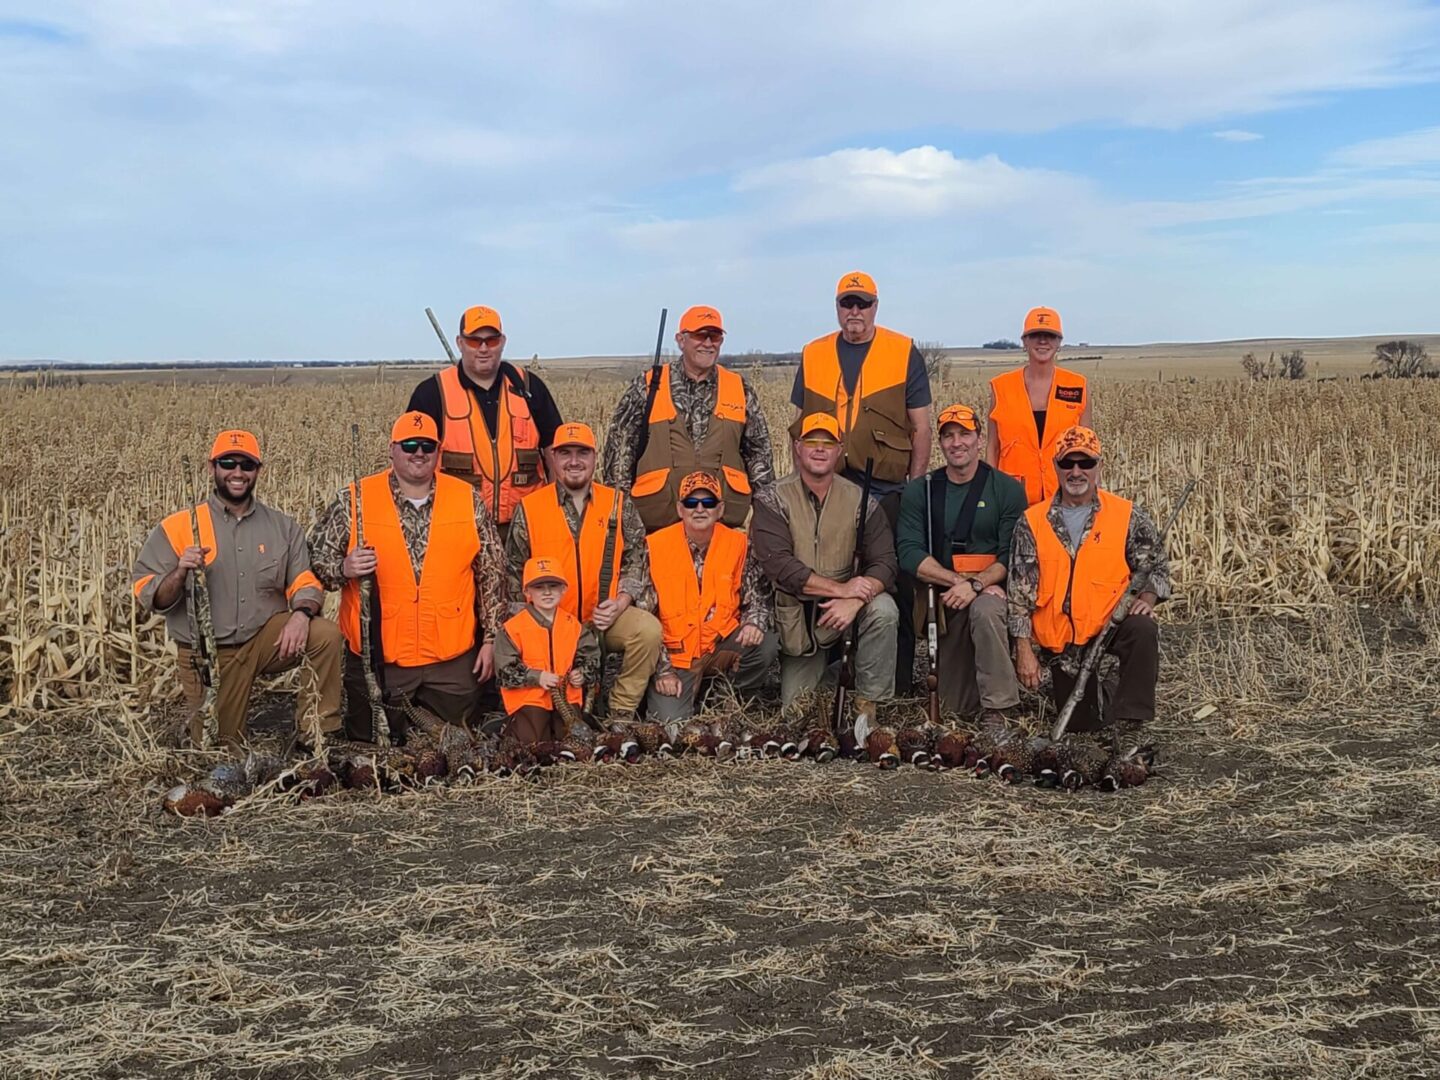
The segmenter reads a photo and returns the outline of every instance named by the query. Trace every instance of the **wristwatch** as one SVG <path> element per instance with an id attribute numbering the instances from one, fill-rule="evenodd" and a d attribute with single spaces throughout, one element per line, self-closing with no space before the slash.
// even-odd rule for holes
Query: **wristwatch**
<path id="1" fill-rule="evenodd" d="M 984 583 L 977 577 L 966 578 L 967 582 L 977 596 L 984 591 L 986 587 Z"/>

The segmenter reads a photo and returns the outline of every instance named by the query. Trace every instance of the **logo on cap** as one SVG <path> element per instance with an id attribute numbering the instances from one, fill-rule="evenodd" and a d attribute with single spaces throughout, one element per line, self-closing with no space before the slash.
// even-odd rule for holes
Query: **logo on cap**
<path id="1" fill-rule="evenodd" d="M 240 436 L 237 434 L 232 434 L 230 437 L 230 444 L 233 446 L 239 446 L 241 442 Z"/>
<path id="2" fill-rule="evenodd" d="M 847 287 L 861 288 L 864 286 L 857 275 L 851 275 L 846 282 Z"/>
<path id="3" fill-rule="evenodd" d="M 423 419 L 418 415 L 413 417 L 412 425 L 414 428 L 419 429 L 423 427 Z"/>

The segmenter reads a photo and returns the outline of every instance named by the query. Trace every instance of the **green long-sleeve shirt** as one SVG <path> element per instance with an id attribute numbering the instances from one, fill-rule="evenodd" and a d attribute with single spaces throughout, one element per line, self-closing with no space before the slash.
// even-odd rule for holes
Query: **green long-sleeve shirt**
<path id="1" fill-rule="evenodd" d="M 969 554 L 992 554 L 1004 565 L 1008 565 L 1013 530 L 1028 506 L 1023 485 L 1007 475 L 991 468 L 976 511 L 968 547 Z M 927 475 L 909 482 L 903 492 L 897 526 L 897 554 L 900 568 L 913 576 L 927 553 L 925 489 L 931 478 Z M 971 484 L 955 484 L 946 480 L 944 525 L 946 537 L 952 531 Z M 949 544 L 934 554 L 940 563 L 949 568 Z"/>

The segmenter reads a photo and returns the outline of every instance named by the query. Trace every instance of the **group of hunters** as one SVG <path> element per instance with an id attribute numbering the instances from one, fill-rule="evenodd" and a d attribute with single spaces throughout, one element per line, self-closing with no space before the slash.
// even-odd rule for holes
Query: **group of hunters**
<path id="1" fill-rule="evenodd" d="M 1150 578 L 1106 648 L 1118 658 L 1118 679 L 1089 682 L 1071 729 L 1098 727 L 1102 692 L 1108 721 L 1140 725 L 1153 719 L 1159 659 L 1154 607 L 1169 596 L 1170 576 L 1159 532 L 1144 511 L 1100 485 L 1103 453 L 1085 377 L 1056 365 L 1063 327 L 1055 309 L 1033 308 L 1022 325 L 1026 363 L 991 379 L 988 414 L 957 402 L 933 414 L 927 366 L 911 338 L 876 324 L 878 287 L 867 273 L 841 277 L 835 295 L 838 328 L 805 346 L 791 396 L 793 472 L 777 479 L 770 431 L 752 386 L 718 361 L 726 331 L 717 309 L 692 306 L 678 323 L 678 357 L 637 377 L 620 396 L 601 451 L 589 425 L 565 422 L 544 380 L 501 359 L 507 338 L 496 310 L 472 306 L 459 321 L 458 362 L 419 384 L 390 432 L 389 467 L 340 490 L 306 536 L 296 521 L 255 497 L 264 458 L 256 436 L 240 429 L 220 432 L 209 453 L 214 490 L 203 503 L 168 516 L 149 536 L 135 563 L 132 588 L 143 607 L 164 614 L 190 710 L 189 735 L 198 745 L 202 694 L 186 577 L 203 566 L 221 681 L 213 705 L 223 743 L 242 742 L 253 678 L 301 665 L 297 735 L 312 743 L 324 732 L 374 739 L 373 684 L 388 704 L 416 702 L 448 722 L 479 725 L 498 692 L 505 734 L 522 742 L 561 737 L 557 695 L 580 707 L 601 680 L 605 654 L 619 654 L 606 722 L 621 725 L 642 715 L 668 725 L 690 718 L 708 681 L 726 679 L 742 701 L 761 693 L 777 655 L 783 704 L 835 677 L 837 644 L 851 632 L 855 714 L 912 691 L 916 641 L 926 622 L 925 591 L 936 590 L 940 704 L 958 715 L 1003 719 L 1048 667 L 1057 708 L 1074 688 L 1085 646 L 1100 634 L 1138 567 Z M 325 591 L 339 591 L 338 625 L 320 616 Z M 929 471 L 933 428 L 945 465 Z M 373 597 L 362 620 L 361 582 Z M 373 683 L 361 661 L 374 657 Z"/>

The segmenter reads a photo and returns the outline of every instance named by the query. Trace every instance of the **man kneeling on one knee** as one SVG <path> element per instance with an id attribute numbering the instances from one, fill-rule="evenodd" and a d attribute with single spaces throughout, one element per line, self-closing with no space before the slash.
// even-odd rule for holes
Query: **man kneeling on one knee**
<path id="1" fill-rule="evenodd" d="M 1013 530 L 1027 508 L 1025 489 L 1018 481 L 979 460 L 983 441 L 979 418 L 971 407 L 955 403 L 939 413 L 939 440 L 946 466 L 911 482 L 903 494 L 897 530 L 897 552 L 901 568 L 936 590 L 939 631 L 937 668 L 940 703 L 945 710 L 968 716 L 983 708 L 987 720 L 1019 704 L 1018 682 L 1010 658 L 1006 620 L 1005 582 Z M 927 610 L 924 593 L 917 593 L 916 615 L 923 630 Z"/>
<path id="2" fill-rule="evenodd" d="M 680 521 L 648 536 L 651 574 L 656 591 L 665 647 L 647 698 L 647 716 L 653 721 L 672 723 L 689 719 L 695 711 L 702 681 L 708 675 L 728 675 L 735 692 L 742 697 L 759 692 L 778 649 L 778 636 L 771 630 L 773 589 L 750 551 L 747 533 L 719 523 L 725 511 L 721 483 L 713 473 L 701 471 L 688 474 L 680 483 L 676 508 Z"/>
<path id="3" fill-rule="evenodd" d="M 750 527 L 756 557 L 775 587 L 775 616 L 780 638 L 782 703 L 790 704 L 804 691 L 817 687 L 826 675 L 829 649 L 854 622 L 856 630 L 855 669 L 856 711 L 873 714 L 873 704 L 893 698 L 898 611 L 889 592 L 897 577 L 896 556 L 888 519 L 871 498 L 855 572 L 858 516 L 861 510 L 862 488 L 836 473 L 842 452 L 838 424 L 831 414 L 811 414 L 803 418 L 795 445 L 797 470 L 777 483 L 768 497 L 757 499 Z"/>

